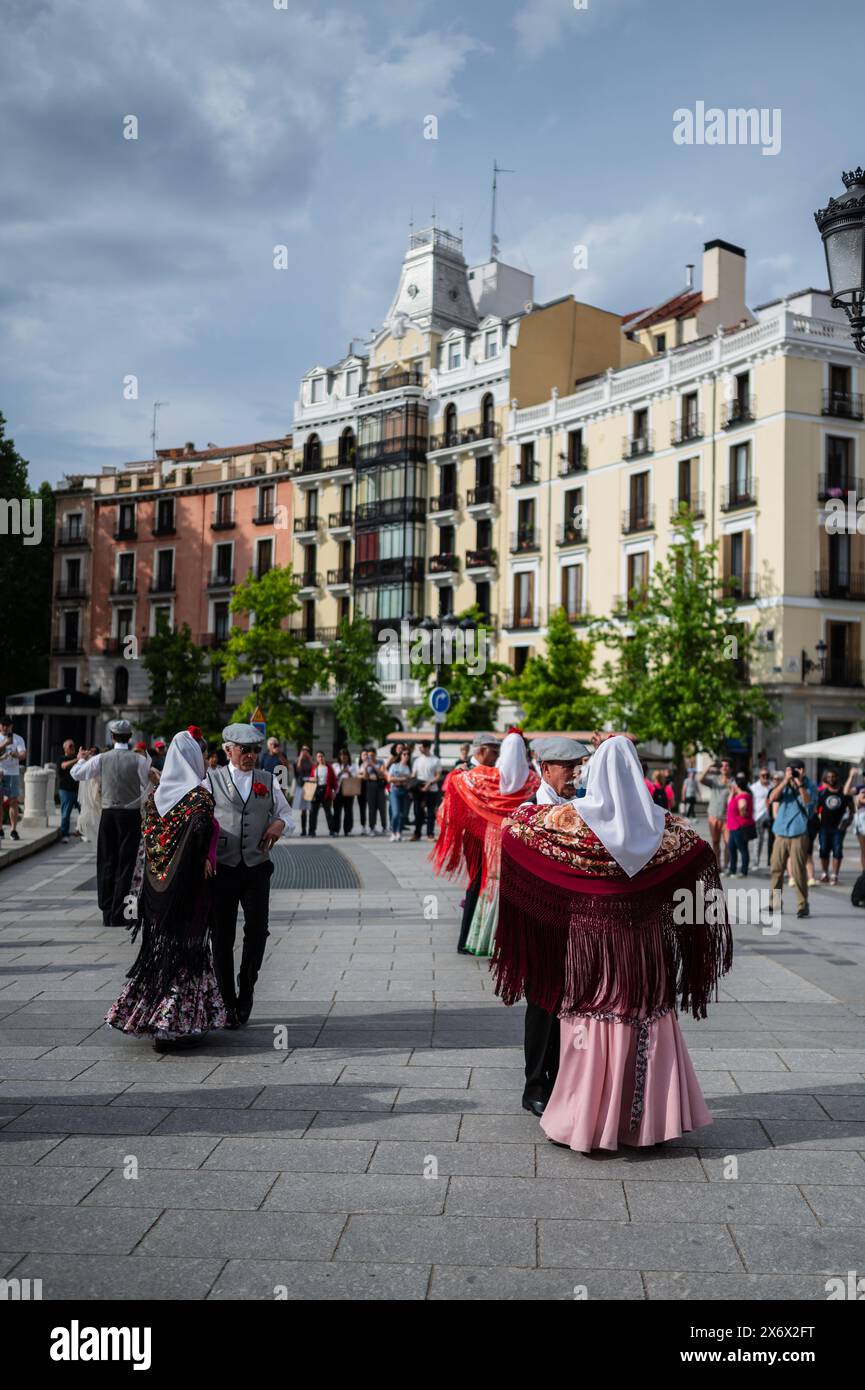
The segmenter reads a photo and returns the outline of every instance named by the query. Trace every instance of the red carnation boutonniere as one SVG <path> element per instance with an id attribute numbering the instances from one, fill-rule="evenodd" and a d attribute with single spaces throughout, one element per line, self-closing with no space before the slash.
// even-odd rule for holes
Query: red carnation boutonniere
<path id="1" fill-rule="evenodd" d="M 263 797 L 268 795 L 268 789 L 265 784 L 258 782 L 254 782 L 252 788 L 254 795 L 258 797 Z"/>

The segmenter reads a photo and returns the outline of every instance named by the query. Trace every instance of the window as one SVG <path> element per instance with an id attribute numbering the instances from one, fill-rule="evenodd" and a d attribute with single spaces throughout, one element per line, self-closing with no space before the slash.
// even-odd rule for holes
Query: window
<path id="1" fill-rule="evenodd" d="M 71 513 L 66 516 L 65 525 L 66 533 L 71 540 L 80 537 L 83 532 L 83 513 Z"/>
<path id="2" fill-rule="evenodd" d="M 568 471 L 575 471 L 583 466 L 584 459 L 583 438 L 582 428 L 568 431 L 567 442 L 567 461 Z"/>
<path id="3" fill-rule="evenodd" d="M 457 410 L 455 404 L 450 404 L 445 408 L 444 419 L 444 435 L 446 444 L 452 444 L 456 442 L 457 438 Z"/>
<path id="4" fill-rule="evenodd" d="M 311 434 L 307 439 L 304 446 L 304 468 L 311 469 L 321 465 L 321 442 L 319 438 L 316 434 Z"/>
<path id="5" fill-rule="evenodd" d="M 67 591 L 71 594 L 75 594 L 79 592 L 81 587 L 81 560 L 77 558 L 66 560 L 66 583 Z"/>
<path id="6" fill-rule="evenodd" d="M 65 650 L 74 652 L 79 650 L 79 614 L 77 610 L 73 610 L 65 612 Z"/>
<path id="7" fill-rule="evenodd" d="M 273 567 L 273 543 L 272 539 L 258 541 L 257 550 L 257 556 L 256 574 L 259 579 Z"/>
<path id="8" fill-rule="evenodd" d="M 228 638 L 230 630 L 230 611 L 228 602 L 222 601 L 214 604 L 213 612 L 214 630 L 214 636 L 218 642 L 224 642 Z"/>
<path id="9" fill-rule="evenodd" d="M 534 572 L 525 572 L 514 575 L 513 584 L 513 624 L 517 627 L 534 625 Z"/>
<path id="10" fill-rule="evenodd" d="M 634 412 L 633 417 L 633 439 L 641 441 L 646 441 L 648 434 L 648 410 L 644 408 Z"/>
<path id="11" fill-rule="evenodd" d="M 135 589 L 135 553 L 121 553 L 118 557 L 118 565 L 116 587 L 118 593 L 133 593 Z"/>
<path id="12" fill-rule="evenodd" d="M 480 610 L 482 619 L 488 622 L 491 616 L 491 587 L 488 581 L 477 582 L 476 589 L 475 602 Z"/>
<path id="13" fill-rule="evenodd" d="M 679 504 L 690 508 L 694 500 L 693 477 L 697 459 L 683 459 L 678 462 L 678 486 L 677 499 Z"/>
<path id="14" fill-rule="evenodd" d="M 476 526 L 476 548 L 480 550 L 490 548 L 492 544 L 492 523 L 490 519 L 486 518 L 477 521 Z"/>
<path id="15" fill-rule="evenodd" d="M 632 606 L 634 589 L 642 594 L 648 586 L 649 565 L 649 552 L 638 552 L 627 555 L 627 591 L 628 607 Z"/>
<path id="16" fill-rule="evenodd" d="M 174 513 L 174 498 L 158 499 L 157 508 L 156 528 L 158 533 L 166 533 L 174 531 L 175 527 Z"/>
<path id="17" fill-rule="evenodd" d="M 319 492 L 317 488 L 312 488 L 307 493 L 306 519 L 307 529 L 314 530 L 317 528 L 318 514 Z"/>
<path id="18" fill-rule="evenodd" d="M 118 516 L 117 533 L 121 536 L 135 536 L 135 503 L 123 503 L 119 505 Z"/>
<path id="19" fill-rule="evenodd" d="M 453 592 L 453 588 L 449 586 L 442 586 L 439 590 L 438 614 L 440 618 L 453 614 L 453 605 L 454 601 Z"/>
<path id="20" fill-rule="evenodd" d="M 488 488 L 492 485 L 493 477 L 493 459 L 489 454 L 475 458 L 475 482 L 476 488 Z"/>
<path id="21" fill-rule="evenodd" d="M 232 517 L 232 505 L 233 495 L 230 489 L 217 493 L 216 504 L 216 521 L 218 525 L 223 525 L 230 524 Z"/>
<path id="22" fill-rule="evenodd" d="M 584 504 L 584 490 L 580 488 L 569 489 L 564 493 L 563 512 L 563 541 L 573 541 L 581 538 L 584 530 L 585 521 Z"/>
<path id="23" fill-rule="evenodd" d="M 512 659 L 511 664 L 516 675 L 520 675 L 524 670 L 531 653 L 531 647 L 522 647 L 512 648 Z"/>
<path id="24" fill-rule="evenodd" d="M 156 554 L 157 565 L 156 572 L 156 588 L 160 591 L 172 590 L 174 586 L 174 552 L 170 550 L 158 550 Z"/>
<path id="25" fill-rule="evenodd" d="M 583 609 L 583 565 L 570 565 L 562 569 L 562 606 L 565 610 L 569 619 L 573 619 L 581 616 Z"/>
<path id="26" fill-rule="evenodd" d="M 535 504 L 534 499 L 520 501 L 518 505 L 517 522 L 517 549 L 533 548 L 535 541 Z"/>
<path id="27" fill-rule="evenodd" d="M 155 606 L 153 617 L 153 629 L 156 634 L 161 631 L 172 632 L 171 611 L 170 606 L 160 606 Z"/>
<path id="28" fill-rule="evenodd" d="M 311 380 L 310 385 L 310 403 L 314 404 L 322 402 L 324 398 L 324 377 L 316 377 Z"/>
<path id="29" fill-rule="evenodd" d="M 492 437 L 494 430 L 495 413 L 494 412 L 494 397 L 489 393 L 484 396 L 481 405 L 481 420 L 482 436 L 485 438 Z"/>
<path id="30" fill-rule="evenodd" d="M 350 396 L 358 394 L 360 374 L 357 368 L 347 370 L 345 377 L 345 395 Z"/>
<path id="31" fill-rule="evenodd" d="M 230 582 L 232 574 L 232 547 L 230 543 L 216 545 L 214 557 L 214 572 L 216 579 L 225 582 Z"/>
<path id="32" fill-rule="evenodd" d="M 748 416 L 750 405 L 750 374 L 746 372 L 735 376 L 735 398 L 736 412 L 739 417 Z"/>
<path id="33" fill-rule="evenodd" d="M 439 553 L 444 554 L 452 554 L 454 550 L 454 546 L 455 528 L 451 525 L 440 527 L 439 536 Z"/>
<path id="34" fill-rule="evenodd" d="M 854 481 L 852 475 L 852 451 L 853 441 L 849 438 L 829 436 L 826 441 L 826 489 L 836 489 L 844 492 L 854 487 Z"/>
<path id="35" fill-rule="evenodd" d="M 339 454 L 338 461 L 341 465 L 350 466 L 354 465 L 356 454 L 356 442 L 354 433 L 351 428 L 347 428 L 343 432 L 340 438 L 339 445 Z"/>
<path id="36" fill-rule="evenodd" d="M 448 361 L 447 359 L 448 370 L 453 370 L 459 368 L 462 364 L 462 343 L 459 341 L 448 343 Z"/>
<path id="37" fill-rule="evenodd" d="M 125 705 L 128 701 L 129 671 L 125 666 L 118 666 L 114 672 L 114 686 L 113 703 L 117 706 Z"/>
<path id="38" fill-rule="evenodd" d="M 486 330 L 484 342 L 484 355 L 487 360 L 497 355 L 498 351 L 499 333 L 498 329 Z"/>
<path id="39" fill-rule="evenodd" d="M 732 447 L 730 454 L 729 464 L 730 474 L 730 497 L 731 501 L 746 499 L 751 495 L 750 444 L 746 443 Z"/>
<path id="40" fill-rule="evenodd" d="M 649 512 L 649 472 L 645 471 L 631 475 L 629 482 L 630 525 L 637 523 L 644 523 L 648 520 Z"/>
<path id="41" fill-rule="evenodd" d="M 133 633 L 133 612 L 132 608 L 118 608 L 116 616 L 116 637 L 121 641 Z M 170 613 L 170 610 L 161 610 L 157 609 L 156 612 L 162 611 Z"/>
<path id="42" fill-rule="evenodd" d="M 272 519 L 274 515 L 275 497 L 275 488 L 273 484 L 260 486 L 258 493 L 258 514 L 260 520 Z"/>
<path id="43" fill-rule="evenodd" d="M 654 342 L 655 350 L 656 354 L 663 354 L 666 350 L 666 333 L 662 333 L 655 335 Z"/>

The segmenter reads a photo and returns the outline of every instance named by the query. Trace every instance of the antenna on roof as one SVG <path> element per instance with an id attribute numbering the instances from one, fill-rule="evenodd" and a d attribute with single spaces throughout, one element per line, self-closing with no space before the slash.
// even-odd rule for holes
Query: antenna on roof
<path id="1" fill-rule="evenodd" d="M 694 273 L 695 265 L 690 263 L 686 265 L 686 289 L 689 291 L 693 291 L 694 285 Z"/>
<path id="2" fill-rule="evenodd" d="M 492 191 L 491 232 L 490 255 L 491 260 L 498 259 L 499 245 L 496 231 L 497 175 L 503 172 L 509 173 L 515 171 L 498 166 L 494 159 Z"/>
<path id="3" fill-rule="evenodd" d="M 157 456 L 156 451 L 157 429 L 157 413 L 158 409 L 164 406 L 171 404 L 167 402 L 155 401 L 153 405 L 153 420 L 151 433 L 152 453 L 153 460 L 155 461 Z"/>

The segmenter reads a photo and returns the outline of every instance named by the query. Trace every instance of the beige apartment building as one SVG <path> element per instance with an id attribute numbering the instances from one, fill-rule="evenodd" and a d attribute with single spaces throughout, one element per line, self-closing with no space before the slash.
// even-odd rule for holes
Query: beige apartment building
<path id="1" fill-rule="evenodd" d="M 652 352 L 651 360 L 596 375 L 565 395 L 554 391 L 544 403 L 514 410 L 506 434 L 514 482 L 507 495 L 512 544 L 504 579 L 502 640 L 516 669 L 543 646 L 548 615 L 561 605 L 576 626 L 612 612 L 617 600 L 645 584 L 653 565 L 667 555 L 681 506 L 693 513 L 702 542 L 718 542 L 722 591 L 738 599 L 743 619 L 759 630 L 759 654 L 749 673 L 779 696 L 783 726 L 753 730 L 752 747 L 782 761 L 783 746 L 842 733 L 861 722 L 864 705 L 861 630 L 865 605 L 865 537 L 827 531 L 826 500 L 852 491 L 861 494 L 865 372 L 841 313 L 832 309 L 828 293 L 810 289 L 748 311 L 745 305 L 745 252 L 721 241 L 705 246 L 702 292 L 690 286 L 665 304 L 624 318 L 622 331 Z"/>

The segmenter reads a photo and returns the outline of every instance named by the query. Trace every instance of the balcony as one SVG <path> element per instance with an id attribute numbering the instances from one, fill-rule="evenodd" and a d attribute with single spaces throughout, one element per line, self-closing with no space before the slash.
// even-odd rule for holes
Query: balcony
<path id="1" fill-rule="evenodd" d="M 521 526 L 511 534 L 510 550 L 511 554 L 534 551 L 540 549 L 540 531 L 534 526 Z"/>
<path id="2" fill-rule="evenodd" d="M 861 394 L 841 392 L 826 387 L 822 394 L 822 414 L 842 418 L 859 421 L 863 421 L 863 398 Z"/>
<path id="3" fill-rule="evenodd" d="M 687 497 L 680 497 L 672 500 L 670 506 L 670 521 L 681 521 L 685 516 L 694 519 L 700 519 L 705 517 L 705 497 L 703 493 L 697 493 Z"/>
<path id="4" fill-rule="evenodd" d="M 579 448 L 573 447 L 566 453 L 559 452 L 559 477 L 564 478 L 570 477 L 587 471 L 588 465 L 588 447 L 582 444 Z"/>
<path id="5" fill-rule="evenodd" d="M 234 587 L 234 572 L 221 570 L 211 574 L 207 586 L 208 590 L 226 589 Z"/>
<path id="6" fill-rule="evenodd" d="M 622 514 L 622 534 L 631 534 L 653 530 L 655 523 L 655 510 L 654 505 L 644 505 L 640 507 L 625 509 Z"/>
<path id="7" fill-rule="evenodd" d="M 259 510 L 253 518 L 253 524 L 259 526 L 274 525 L 275 521 L 275 510 L 271 508 L 270 510 Z"/>
<path id="8" fill-rule="evenodd" d="M 326 645 L 335 641 L 339 636 L 339 627 L 315 628 L 305 628 L 289 628 L 290 635 L 308 645 Z"/>
<path id="9" fill-rule="evenodd" d="M 533 461 L 520 463 L 514 467 L 512 475 L 512 487 L 518 487 L 532 485 L 538 483 L 540 476 L 540 463 Z"/>
<path id="10" fill-rule="evenodd" d="M 55 597 L 59 599 L 85 599 L 88 595 L 88 591 L 86 583 L 82 580 L 73 581 L 65 580 L 57 581 L 55 588 Z"/>
<path id="11" fill-rule="evenodd" d="M 350 529 L 353 523 L 354 517 L 354 513 L 351 509 L 329 514 L 328 521 L 328 529 L 332 531 L 343 529 Z"/>
<path id="12" fill-rule="evenodd" d="M 118 524 L 113 531 L 113 539 L 117 541 L 124 540 L 133 540 L 137 539 L 137 528 L 135 525 L 129 526 L 122 526 Z"/>
<path id="13" fill-rule="evenodd" d="M 336 569 L 327 571 L 327 587 L 349 586 L 352 581 L 352 571 L 350 565 Z"/>
<path id="14" fill-rule="evenodd" d="M 507 610 L 504 616 L 503 627 L 507 630 L 536 629 L 540 626 L 540 612 L 539 608 L 527 609 Z"/>
<path id="15" fill-rule="evenodd" d="M 295 517 L 293 521 L 293 533 L 296 538 L 303 537 L 307 537 L 313 539 L 319 535 L 321 527 L 321 521 L 317 514 L 313 516 Z"/>
<path id="16" fill-rule="evenodd" d="M 322 576 L 320 572 L 314 571 L 306 571 L 299 577 L 300 591 L 312 590 L 316 590 L 322 587 Z"/>
<path id="17" fill-rule="evenodd" d="M 137 594 L 137 579 L 134 577 L 116 577 L 112 580 L 110 588 L 110 596 L 117 597 L 131 596 Z"/>
<path id="18" fill-rule="evenodd" d="M 466 497 L 466 508 L 470 511 L 474 508 L 492 507 L 498 502 L 498 490 L 493 484 L 485 484 L 468 490 Z"/>
<path id="19" fill-rule="evenodd" d="M 571 609 L 565 608 L 566 616 L 568 623 L 573 626 L 580 626 L 586 624 L 589 620 L 589 615 L 581 609 Z"/>
<path id="20" fill-rule="evenodd" d="M 458 494 L 451 492 L 447 492 L 430 497 L 429 514 L 432 515 L 456 512 L 459 508 L 460 503 L 460 499 Z"/>
<path id="21" fill-rule="evenodd" d="M 636 459 L 650 455 L 654 450 L 654 431 L 648 430 L 643 433 L 636 435 L 627 435 L 623 437 L 622 448 L 622 457 L 626 460 Z"/>
<path id="22" fill-rule="evenodd" d="M 164 594 L 175 592 L 176 582 L 174 574 L 159 574 L 152 578 L 150 586 L 150 592 L 156 594 Z"/>
<path id="23" fill-rule="evenodd" d="M 153 526 L 152 531 L 152 535 L 158 537 L 168 536 L 176 534 L 176 526 L 173 520 L 169 523 L 158 523 Z"/>
<path id="24" fill-rule="evenodd" d="M 722 408 L 721 419 L 721 429 L 731 429 L 755 421 L 757 406 L 756 396 L 749 395 L 724 404 Z"/>
<path id="25" fill-rule="evenodd" d="M 861 573 L 852 574 L 829 571 L 818 571 L 815 577 L 815 596 L 822 598 L 839 599 L 857 601 L 865 601 L 865 574 Z"/>
<path id="26" fill-rule="evenodd" d="M 759 583 L 757 575 L 751 574 L 739 575 L 733 574 L 720 577 L 719 590 L 722 599 L 733 599 L 738 602 L 754 602 L 759 595 Z"/>
<path id="27" fill-rule="evenodd" d="M 704 422 L 702 414 L 697 414 L 674 421 L 671 426 L 671 434 L 670 439 L 671 445 L 676 446 L 702 439 L 704 435 Z"/>
<path id="28" fill-rule="evenodd" d="M 557 528 L 557 546 L 566 546 L 582 544 L 586 543 L 587 537 L 585 529 L 577 526 L 571 523 L 560 523 Z"/>
<path id="29" fill-rule="evenodd" d="M 201 648 L 214 650 L 222 647 L 228 642 L 230 635 L 230 630 L 224 632 L 206 633 L 199 636 L 198 644 Z"/>
<path id="30" fill-rule="evenodd" d="M 107 656 L 118 656 L 122 654 L 125 644 L 133 634 L 128 634 L 128 636 L 120 637 L 113 637 L 103 640 L 102 645 L 102 653 Z"/>
<path id="31" fill-rule="evenodd" d="M 223 515 L 217 515 L 211 522 L 211 529 L 215 531 L 224 531 L 235 528 L 236 522 L 233 516 Z"/>
<path id="32" fill-rule="evenodd" d="M 357 451 L 357 466 L 368 466 L 383 460 L 406 461 L 424 460 L 427 452 L 427 439 L 421 435 L 389 437 L 359 445 Z"/>
<path id="33" fill-rule="evenodd" d="M 431 436 L 429 440 L 428 451 L 433 452 L 450 449 L 454 449 L 500 438 L 501 434 L 501 425 L 494 421 L 487 421 L 479 425 L 459 430 L 453 430 L 437 435 Z"/>
<path id="34" fill-rule="evenodd" d="M 77 527 L 61 526 L 58 530 L 56 536 L 56 547 L 85 547 L 89 548 L 90 544 L 85 527 Z"/>
<path id="35" fill-rule="evenodd" d="M 863 678 L 863 663 L 858 660 L 852 661 L 845 658 L 835 658 L 827 657 L 820 683 L 827 686 L 846 687 L 862 687 L 865 682 Z"/>
<path id="36" fill-rule="evenodd" d="M 368 384 L 368 392 L 373 394 L 411 387 L 423 387 L 423 375 L 419 370 L 399 373 L 391 373 L 372 384 Z"/>
<path id="37" fill-rule="evenodd" d="M 425 498 L 406 497 L 385 499 L 359 504 L 355 512 L 355 523 L 359 526 L 394 520 L 425 521 L 428 511 L 428 505 Z"/>
<path id="38" fill-rule="evenodd" d="M 755 505 L 757 497 L 756 481 L 750 477 L 737 483 L 723 486 L 721 490 L 721 499 L 720 508 L 723 513 Z"/>
<path id="39" fill-rule="evenodd" d="M 497 561 L 497 552 L 491 547 L 466 551 L 465 564 L 466 570 L 485 568 L 495 568 Z"/>
<path id="40" fill-rule="evenodd" d="M 56 638 L 52 640 L 51 649 L 52 656 L 80 656 L 84 654 L 84 648 L 79 638 Z"/>
<path id="41" fill-rule="evenodd" d="M 429 571 L 434 574 L 453 574 L 458 570 L 459 564 L 458 556 L 452 552 L 443 552 L 429 557 Z"/>
<path id="42" fill-rule="evenodd" d="M 420 582 L 425 576 L 425 562 L 423 557 L 394 557 L 394 558 L 362 560 L 357 562 L 354 567 L 354 578 L 356 583 L 369 583 L 391 579 L 396 579 Z"/>
<path id="43" fill-rule="evenodd" d="M 319 450 L 311 450 L 293 464 L 292 471 L 295 476 L 306 476 L 354 469 L 358 453 L 357 447 L 353 445 L 348 448 L 326 452 Z"/>
<path id="44" fill-rule="evenodd" d="M 854 492 L 858 498 L 860 494 L 861 480 L 853 476 L 841 477 L 834 473 L 830 474 L 823 473 L 818 476 L 818 500 L 822 502 L 832 498 L 840 499 L 846 502 L 848 492 Z"/>

